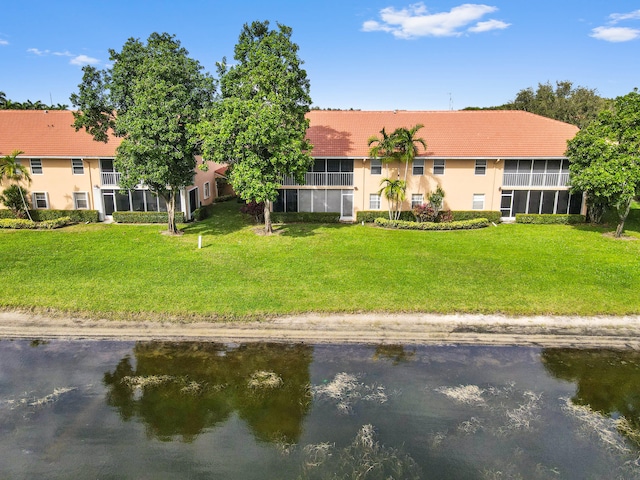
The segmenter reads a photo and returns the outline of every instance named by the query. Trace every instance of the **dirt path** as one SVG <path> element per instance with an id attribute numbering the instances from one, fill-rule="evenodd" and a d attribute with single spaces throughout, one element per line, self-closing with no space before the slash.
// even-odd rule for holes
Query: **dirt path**
<path id="1" fill-rule="evenodd" d="M 139 322 L 49 317 L 18 312 L 0 312 L 0 338 L 51 339 L 180 340 L 231 342 L 268 341 L 275 342 L 338 343 L 525 345 L 580 347 L 602 347 L 640 349 L 640 316 L 612 317 L 511 317 L 496 315 L 377 314 L 336 314 L 328 315 L 314 314 L 266 319 L 259 322 Z"/>

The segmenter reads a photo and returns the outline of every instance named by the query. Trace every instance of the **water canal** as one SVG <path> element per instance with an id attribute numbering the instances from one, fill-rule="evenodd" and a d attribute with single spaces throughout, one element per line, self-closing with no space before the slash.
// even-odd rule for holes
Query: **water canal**
<path id="1" fill-rule="evenodd" d="M 1 340 L 0 353 L 0 478 L 17 479 L 27 478 L 252 479 L 550 479 L 640 478 L 640 353 L 634 351 L 550 349 L 528 347 L 250 344 L 146 342 Z"/>

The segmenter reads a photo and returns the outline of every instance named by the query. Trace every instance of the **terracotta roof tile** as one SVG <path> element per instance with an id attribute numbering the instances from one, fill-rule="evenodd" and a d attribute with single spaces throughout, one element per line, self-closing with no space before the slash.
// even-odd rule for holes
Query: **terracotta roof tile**
<path id="1" fill-rule="evenodd" d="M 0 110 L 0 155 L 7 155 L 16 149 L 24 152 L 23 156 L 34 157 L 115 157 L 115 151 L 121 140 L 113 136 L 108 143 L 94 141 L 92 136 L 88 134 L 83 130 L 76 132 L 72 126 L 73 116 L 71 111 L 49 110 Z"/>
<path id="2" fill-rule="evenodd" d="M 510 157 L 563 157 L 567 141 L 577 133 L 578 127 L 521 111 L 396 111 L 315 111 L 309 112 L 310 125 L 308 137 L 314 146 L 312 154 L 316 156 L 339 157 L 367 157 L 369 148 L 367 144 L 368 137 L 378 135 L 383 126 L 390 133 L 398 127 L 411 127 L 421 122 L 425 126 L 417 135 L 426 139 L 428 147 L 426 152 L 421 151 L 420 155 L 450 158 L 479 157 L 505 158 Z M 39 111 L 0 110 L 0 155 L 6 155 L 17 149 L 24 151 L 24 156 L 41 157 L 112 157 L 121 140 L 114 137 L 107 143 L 97 142 L 83 130 L 76 132 L 72 126 L 73 118 L 71 111 Z"/>
<path id="3" fill-rule="evenodd" d="M 428 142 L 426 152 L 420 147 L 420 155 L 450 158 L 481 157 L 497 158 L 520 157 L 563 157 L 567 140 L 573 138 L 579 129 L 575 126 L 522 111 L 396 111 L 325 111 L 313 110 L 306 116 L 311 121 L 307 136 L 314 146 L 312 155 L 318 157 L 368 157 L 367 140 L 373 135 L 378 136 L 383 126 L 389 134 L 399 127 L 410 128 L 417 124 L 425 125 L 417 134 Z"/>

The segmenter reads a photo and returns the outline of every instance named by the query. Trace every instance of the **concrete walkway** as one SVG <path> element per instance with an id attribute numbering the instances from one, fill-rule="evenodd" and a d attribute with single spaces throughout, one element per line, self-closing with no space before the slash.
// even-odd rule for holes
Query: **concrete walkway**
<path id="1" fill-rule="evenodd" d="M 5 311 L 0 313 L 0 338 L 45 339 L 89 339 L 191 341 L 212 341 L 226 343 L 261 341 L 276 342 L 394 344 L 468 344 L 491 345 L 529 345 L 563 347 L 640 349 L 640 316 L 610 317 L 549 317 L 545 316 L 525 317 L 510 317 L 499 315 L 374 314 L 310 314 L 298 316 L 269 318 L 262 321 L 246 322 L 141 322 L 69 318 Z"/>

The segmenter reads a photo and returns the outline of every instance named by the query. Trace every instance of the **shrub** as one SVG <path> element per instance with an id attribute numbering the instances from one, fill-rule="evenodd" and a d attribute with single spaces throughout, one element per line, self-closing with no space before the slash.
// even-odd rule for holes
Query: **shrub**
<path id="1" fill-rule="evenodd" d="M 11 210 L 7 209 L 0 209 L 0 219 L 13 219 L 16 217 L 15 216 Z"/>
<path id="2" fill-rule="evenodd" d="M 35 222 L 27 219 L 20 219 L 11 218 L 7 219 L 0 219 L 0 228 L 11 229 L 35 229 Z"/>
<path id="3" fill-rule="evenodd" d="M 397 220 L 390 220 L 383 218 L 377 218 L 374 223 L 380 227 L 414 230 L 438 230 L 442 231 L 447 230 L 458 230 L 475 229 L 487 227 L 490 223 L 488 219 L 484 218 L 479 218 L 467 220 L 446 222 L 442 223 L 428 222 L 417 222 Z"/>
<path id="4" fill-rule="evenodd" d="M 15 229 L 54 229 L 62 227 L 72 223 L 70 217 L 62 217 L 54 219 L 37 222 L 25 219 L 0 219 L 0 228 Z"/>
<path id="5" fill-rule="evenodd" d="M 221 195 L 223 196 L 215 197 L 213 200 L 214 203 L 219 203 L 228 201 L 233 200 L 237 198 L 237 195 Z"/>
<path id="6" fill-rule="evenodd" d="M 256 224 L 263 222 L 264 218 L 264 202 L 258 202 L 252 201 L 247 203 L 240 208 L 240 212 L 251 216 Z"/>
<path id="7" fill-rule="evenodd" d="M 412 209 L 412 212 L 417 222 L 434 222 L 438 220 L 438 211 L 430 204 L 424 204 L 417 206 Z"/>
<path id="8" fill-rule="evenodd" d="M 193 217 L 195 221 L 201 221 L 211 217 L 211 216 L 213 212 L 214 204 L 210 204 L 208 205 L 202 206 L 196 209 L 193 213 Z"/>
<path id="9" fill-rule="evenodd" d="M 273 223 L 339 223 L 340 219 L 340 213 L 330 212 L 272 212 L 271 217 Z"/>
<path id="10" fill-rule="evenodd" d="M 99 214 L 97 210 L 53 210 L 47 209 L 45 210 L 31 210 L 30 212 L 33 220 L 38 222 L 67 217 L 70 219 L 70 223 L 95 223 L 99 221 Z"/>
<path id="11" fill-rule="evenodd" d="M 366 223 L 372 223 L 378 218 L 384 218 L 388 219 L 388 211 L 378 210 L 371 211 L 364 210 L 356 212 L 356 221 L 359 223 L 363 221 Z M 400 211 L 400 220 L 410 221 L 414 221 L 415 217 L 412 211 Z"/>
<path id="12" fill-rule="evenodd" d="M 65 217 L 61 217 L 54 219 L 42 221 L 36 223 L 36 228 L 41 229 L 54 229 L 62 227 L 67 225 L 71 223 L 74 223 L 69 216 Z"/>
<path id="13" fill-rule="evenodd" d="M 113 213 L 113 221 L 120 223 L 133 223 L 137 224 L 144 223 L 167 223 L 168 219 L 167 212 L 142 212 L 118 211 Z M 184 223 L 184 216 L 183 212 L 175 212 L 175 223 Z"/>
<path id="14" fill-rule="evenodd" d="M 447 219 L 450 215 L 452 221 L 457 221 L 468 220 L 478 218 L 484 218 L 491 222 L 496 223 L 500 223 L 501 211 L 491 211 L 471 210 L 473 211 L 441 211 L 439 215 L 439 222 L 448 221 L 441 218 L 447 212 Z M 365 221 L 366 223 L 370 223 L 374 222 L 376 218 L 388 218 L 388 212 L 376 210 L 374 211 L 365 211 L 358 211 L 356 217 L 357 222 Z M 415 217 L 412 211 L 402 211 L 401 213 L 400 220 L 410 221 L 414 221 Z"/>
<path id="15" fill-rule="evenodd" d="M 27 218 L 27 210 L 30 206 L 30 199 L 27 190 L 18 185 L 12 184 L 4 190 L 0 196 L 0 203 L 3 203 L 12 213 L 14 218 Z"/>
<path id="16" fill-rule="evenodd" d="M 498 223 L 500 222 L 501 215 L 501 211 L 474 210 L 469 211 L 451 211 L 452 219 L 453 221 L 457 221 L 468 220 L 478 218 L 486 218 L 489 222 Z"/>
<path id="17" fill-rule="evenodd" d="M 516 214 L 516 223 L 529 224 L 576 224 L 585 223 L 586 220 L 584 215 L 574 214 Z"/>

